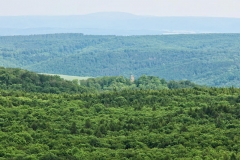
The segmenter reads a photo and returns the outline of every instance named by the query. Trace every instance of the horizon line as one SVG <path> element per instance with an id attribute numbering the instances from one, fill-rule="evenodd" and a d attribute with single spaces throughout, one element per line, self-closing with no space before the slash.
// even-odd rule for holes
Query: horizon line
<path id="1" fill-rule="evenodd" d="M 201 16 L 181 15 L 182 16 L 175 15 L 159 16 L 155 15 L 151 15 L 135 14 L 127 12 L 115 11 L 104 11 L 102 12 L 95 12 L 84 14 L 69 14 L 63 15 L 65 14 L 53 15 L 22 15 L 0 15 L 0 17 L 62 17 L 79 16 L 85 16 L 97 14 L 101 14 L 105 13 L 106 14 L 111 13 L 115 13 L 126 14 L 138 17 L 142 17 L 157 18 L 168 18 L 172 17 L 179 18 L 221 18 L 236 19 L 240 19 L 240 17 L 234 17 L 214 16 Z"/>

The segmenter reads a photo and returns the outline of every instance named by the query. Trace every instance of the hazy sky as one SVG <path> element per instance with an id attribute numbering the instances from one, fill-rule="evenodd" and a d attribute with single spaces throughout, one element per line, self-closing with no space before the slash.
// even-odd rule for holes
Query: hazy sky
<path id="1" fill-rule="evenodd" d="M 235 17 L 240 18 L 240 0 L 0 0 L 0 16 L 19 15 L 79 15 L 97 12 L 115 11 L 126 12 L 141 15 L 170 16 L 197 16 L 220 17 Z"/>

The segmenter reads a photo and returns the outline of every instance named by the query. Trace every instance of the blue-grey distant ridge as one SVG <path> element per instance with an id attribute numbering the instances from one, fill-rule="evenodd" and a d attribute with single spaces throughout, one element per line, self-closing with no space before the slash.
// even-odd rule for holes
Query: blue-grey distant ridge
<path id="1" fill-rule="evenodd" d="M 171 34 L 177 34 L 206 33 L 240 33 L 240 18 L 196 17 L 167 17 L 145 16 L 135 15 L 127 13 L 117 12 L 101 12 L 84 15 L 60 16 L 0 16 L 0 36 L 13 35 L 27 35 L 38 34 L 61 33 L 80 33 L 92 35 L 148 35 Z"/>

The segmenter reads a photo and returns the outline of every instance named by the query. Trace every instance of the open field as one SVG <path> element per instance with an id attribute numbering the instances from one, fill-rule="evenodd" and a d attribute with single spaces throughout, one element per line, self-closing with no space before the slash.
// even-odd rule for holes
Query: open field
<path id="1" fill-rule="evenodd" d="M 88 77 L 74 76 L 66 75 L 58 74 L 54 74 L 42 73 L 38 73 L 41 74 L 50 75 L 54 76 L 55 75 L 59 76 L 64 79 L 66 80 L 70 80 L 71 81 L 76 79 L 79 80 L 85 80 L 89 78 L 93 78 L 92 77 Z"/>

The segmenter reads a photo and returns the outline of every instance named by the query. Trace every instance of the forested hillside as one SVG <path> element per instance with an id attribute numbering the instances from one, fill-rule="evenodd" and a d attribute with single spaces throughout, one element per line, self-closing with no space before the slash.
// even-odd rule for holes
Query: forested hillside
<path id="1" fill-rule="evenodd" d="M 16 68 L 8 68 L 0 67 L 0 89 L 5 90 L 16 91 L 20 90 L 21 91 L 30 92 L 51 93 L 56 93 L 54 94 L 63 93 L 86 93 L 93 92 L 96 90 L 91 90 L 91 88 L 87 88 L 79 85 L 78 81 L 74 80 L 72 81 L 68 81 L 63 79 L 58 76 L 53 76 L 41 74 L 39 74 L 25 70 Z"/>
<path id="2" fill-rule="evenodd" d="M 240 70 L 239 66 L 240 62 L 240 34 L 210 34 L 188 35 L 171 35 L 149 36 L 94 36 L 78 34 L 55 34 L 51 35 L 14 36 L 4 37 L 0 37 L 0 65 L 7 67 L 18 67 L 38 72 L 70 75 L 95 77 L 100 76 L 123 76 L 128 77 L 132 74 L 138 77 L 144 75 L 163 77 L 167 80 L 190 80 L 196 83 L 214 86 L 240 86 Z"/>
<path id="3" fill-rule="evenodd" d="M 143 75 L 133 81 L 122 76 L 90 78 L 86 80 L 76 81 L 67 81 L 59 77 L 34 73 L 26 70 L 1 67 L 0 72 L 0 159 L 33 160 L 62 160 L 69 159 L 73 160 L 92 159 L 130 159 L 134 160 L 149 159 L 226 159 L 240 159 L 240 133 L 239 129 L 240 107 L 240 89 L 232 87 L 228 88 L 210 88 L 197 85 L 189 81 L 169 81 L 152 76 Z"/>
<path id="4" fill-rule="evenodd" d="M 86 80 L 80 80 L 74 79 L 71 81 L 65 80 L 59 76 L 55 75 L 54 76 L 50 75 L 39 74 L 25 70 L 16 68 L 8 68 L 0 67 L 0 89 L 7 90 L 16 91 L 18 90 L 28 92 L 51 93 L 59 94 L 62 93 L 95 93 L 107 91 L 115 91 L 126 90 L 131 89 L 129 90 L 152 89 L 170 89 L 183 88 L 187 88 L 202 87 L 189 81 L 171 81 L 167 82 L 165 79 L 161 79 L 157 77 L 149 76 L 144 75 L 140 77 L 133 82 L 129 79 L 122 76 L 114 77 L 106 77 L 90 78 Z"/>
<path id="5" fill-rule="evenodd" d="M 88 88 L 99 92 L 110 91 L 134 90 L 155 90 L 172 89 L 189 88 L 200 87 L 204 87 L 191 82 L 187 80 L 185 81 L 168 81 L 168 83 L 165 79 L 161 79 L 157 77 L 143 75 L 137 79 L 133 81 L 130 80 L 132 79 L 124 78 L 123 76 L 119 76 L 115 77 L 114 76 L 110 77 L 104 77 L 90 78 L 86 80 L 81 80 L 80 82 L 80 86 Z"/>
<path id="6" fill-rule="evenodd" d="M 130 159 L 134 160 L 149 159 L 153 160 L 156 159 L 219 159 L 234 160 L 240 158 L 240 133 L 239 129 L 240 107 L 240 89 L 232 88 L 194 88 L 190 89 L 158 90 L 130 90 L 107 92 L 99 94 L 61 94 L 29 93 L 21 91 L 0 91 L 0 159 L 45 160 L 61 160 L 70 159 L 74 160 L 89 159 Z"/>

